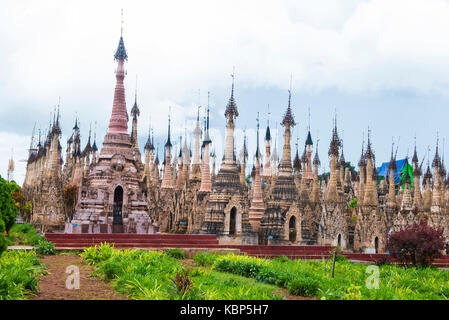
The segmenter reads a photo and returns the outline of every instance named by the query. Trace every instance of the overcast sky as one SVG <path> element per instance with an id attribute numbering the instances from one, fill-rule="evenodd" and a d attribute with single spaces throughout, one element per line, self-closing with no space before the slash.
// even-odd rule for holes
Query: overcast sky
<path id="1" fill-rule="evenodd" d="M 64 148 L 77 114 L 80 118 L 83 146 L 86 141 L 90 123 L 97 123 L 97 143 L 101 146 L 112 108 L 116 64 L 113 59 L 120 35 L 120 10 L 124 10 L 124 39 L 129 58 L 125 83 L 128 111 L 133 103 L 138 74 L 137 92 L 141 115 L 139 121 L 139 143 L 144 146 L 151 117 L 161 158 L 166 137 L 168 108 L 171 104 L 174 127 L 173 141 L 188 128 L 189 139 L 196 115 L 200 91 L 201 114 L 207 102 L 207 91 L 211 92 L 211 123 L 215 150 L 220 160 L 223 150 L 225 121 L 224 112 L 230 93 L 232 71 L 235 66 L 235 96 L 238 107 L 236 150 L 241 151 L 242 131 L 245 127 L 249 138 L 250 163 L 255 151 L 256 113 L 260 112 L 262 132 L 265 128 L 269 103 L 273 136 L 286 108 L 291 74 L 292 78 L 292 108 L 298 126 L 294 127 L 292 149 L 298 135 L 301 152 L 304 145 L 308 123 L 308 107 L 311 112 L 311 131 L 314 142 L 319 138 L 319 152 L 324 171 L 329 169 L 327 152 L 331 135 L 333 117 L 336 109 L 339 133 L 344 139 L 345 159 L 354 163 L 359 160 L 362 141 L 370 126 L 377 165 L 389 159 L 392 137 L 399 142 L 399 157 L 412 156 L 415 134 L 420 158 L 426 155 L 429 145 L 433 156 L 438 130 L 442 149 L 444 138 L 448 136 L 449 64 L 449 1 L 385 0 L 363 1 L 348 0 L 282 1 L 249 0 L 241 1 L 39 1 L 3 0 L 0 16 L 0 174 L 5 177 L 12 147 L 16 165 L 15 180 L 22 183 L 31 133 L 35 121 L 37 129 L 46 130 L 51 112 L 61 96 L 62 144 Z M 278 151 L 282 150 L 282 130 L 278 138 Z"/>

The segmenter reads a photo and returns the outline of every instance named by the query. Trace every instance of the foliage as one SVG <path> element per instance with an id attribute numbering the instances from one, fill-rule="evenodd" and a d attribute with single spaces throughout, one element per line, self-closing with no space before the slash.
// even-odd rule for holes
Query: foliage
<path id="1" fill-rule="evenodd" d="M 254 280 L 234 275 L 226 274 L 209 269 L 208 270 L 196 268 L 187 273 L 183 272 L 183 267 L 180 260 L 161 252 L 137 250 L 116 250 L 108 244 L 87 248 L 81 255 L 85 262 L 96 267 L 94 274 L 104 280 L 111 282 L 112 287 L 120 293 L 128 296 L 133 299 L 165 299 L 196 299 L 215 299 L 280 299 L 279 295 L 272 293 L 277 290 L 275 286 L 259 283 Z"/>
<path id="2" fill-rule="evenodd" d="M 302 276 L 297 278 L 296 278 L 289 281 L 287 287 L 290 293 L 295 295 L 306 296 L 315 296 L 318 292 L 319 283 L 318 280 L 317 280 L 312 277 Z"/>
<path id="3" fill-rule="evenodd" d="M 335 259 L 337 262 L 341 262 L 348 261 L 347 257 L 343 255 L 337 254 Z"/>
<path id="4" fill-rule="evenodd" d="M 52 255 L 56 253 L 55 247 L 53 243 L 46 240 L 46 238 L 42 236 L 37 233 L 35 227 L 29 224 L 15 224 L 10 230 L 7 238 L 9 245 L 19 244 L 26 245 L 30 245 L 35 246 L 36 253 L 43 255 Z"/>
<path id="5" fill-rule="evenodd" d="M 375 261 L 375 265 L 377 266 L 381 266 L 389 264 L 391 264 L 389 257 L 383 257 Z"/>
<path id="6" fill-rule="evenodd" d="M 260 265 L 259 270 L 255 277 L 256 281 L 272 284 L 288 289 L 290 293 L 327 299 L 346 299 L 401 300 L 444 299 L 449 299 L 449 275 L 447 271 L 434 268 L 406 268 L 393 264 L 385 264 L 379 267 L 379 289 L 369 289 L 365 283 L 370 275 L 367 271 L 368 265 L 353 263 L 344 258 L 336 258 L 335 277 L 331 279 L 330 272 L 324 273 L 324 261 L 277 259 L 270 260 L 240 255 L 220 255 L 209 253 L 202 253 L 201 260 L 212 264 L 215 269 L 223 268 L 226 272 L 241 274 L 242 264 L 247 264 L 251 266 Z"/>
<path id="7" fill-rule="evenodd" d="M 42 239 L 40 240 L 39 240 L 37 245 L 36 248 L 35 247 L 37 253 L 41 255 L 54 255 L 56 252 L 54 244 L 52 242 L 45 240 L 47 239 Z"/>
<path id="8" fill-rule="evenodd" d="M 350 200 L 348 204 L 349 208 L 353 209 L 356 208 L 358 200 L 357 198 L 352 198 L 354 199 Z"/>
<path id="9" fill-rule="evenodd" d="M 14 300 L 25 299 L 38 290 L 38 277 L 45 273 L 45 267 L 39 260 L 34 251 L 11 250 L 4 253 L 0 259 L 0 300 Z"/>
<path id="10" fill-rule="evenodd" d="M 204 252 L 200 253 L 199 253 L 194 256 L 194 261 L 197 265 L 202 266 L 212 266 L 216 259 L 216 254 L 206 253 L 202 253 Z"/>
<path id="11" fill-rule="evenodd" d="M 251 277 L 255 278 L 258 274 L 263 265 L 254 259 L 258 258 L 247 258 L 250 260 L 241 260 L 237 258 L 241 256 L 232 256 L 232 260 L 230 255 L 226 255 L 225 258 L 220 257 L 214 264 L 215 269 L 220 271 L 234 273 L 246 277 Z"/>
<path id="12" fill-rule="evenodd" d="M 88 265 L 95 265 L 101 262 L 103 262 L 111 258 L 114 252 L 114 246 L 108 243 L 101 243 L 103 244 L 93 246 L 85 249 L 83 253 L 81 255 L 85 261 Z"/>
<path id="13" fill-rule="evenodd" d="M 279 262 L 283 263 L 281 262 L 288 262 L 291 260 L 289 259 L 285 256 L 280 256 L 273 259 L 278 262 Z"/>
<path id="14" fill-rule="evenodd" d="M 16 189 L 17 185 L 13 182 L 9 183 L 0 176 L 0 256 L 3 251 L 7 249 L 7 241 L 6 239 L 7 233 L 14 224 L 17 211 L 17 207 L 11 195 L 11 192 Z"/>
<path id="15" fill-rule="evenodd" d="M 361 291 L 360 293 L 361 286 L 357 286 L 353 284 L 351 284 L 346 290 L 346 292 L 343 297 L 344 300 L 361 300 Z"/>
<path id="16" fill-rule="evenodd" d="M 20 214 L 25 221 L 30 221 L 31 217 L 32 202 L 31 201 L 27 201 L 21 187 L 17 185 L 14 181 L 9 182 L 9 184 L 11 192 L 11 196 L 17 209 Z"/>
<path id="17" fill-rule="evenodd" d="M 78 188 L 75 186 L 68 186 L 64 188 L 64 195 L 63 193 L 65 208 L 66 206 L 66 212 L 70 214 L 70 213 L 74 212 L 76 203 L 76 200 L 78 192 Z"/>
<path id="18" fill-rule="evenodd" d="M 182 268 L 181 271 L 176 274 L 176 276 L 169 279 L 173 282 L 172 289 L 173 290 L 172 295 L 181 300 L 197 300 L 201 297 L 201 293 L 198 289 L 194 287 L 192 279 L 189 275 L 190 270 Z"/>
<path id="19" fill-rule="evenodd" d="M 3 230 L 5 229 L 4 224 L 4 222 L 0 220 L 0 256 L 1 258 L 2 253 L 7 250 L 8 244 L 6 236 L 5 237 L 4 233 L 1 233 L 1 230 Z M 7 231 L 2 231 L 5 232 Z"/>
<path id="20" fill-rule="evenodd" d="M 185 255 L 184 252 L 179 249 L 169 249 L 165 251 L 165 255 L 166 254 L 176 259 L 181 259 L 179 260 L 185 259 Z"/>
<path id="21" fill-rule="evenodd" d="M 37 245 L 40 240 L 45 240 L 45 238 L 37 233 L 35 227 L 29 224 L 15 224 L 8 233 L 8 241 L 10 245 L 16 244 L 31 245 Z"/>
<path id="22" fill-rule="evenodd" d="M 387 249 L 393 258 L 404 264 L 411 264 L 414 266 L 426 266 L 431 265 L 433 260 L 439 258 L 443 249 L 445 249 L 445 240 L 443 236 L 443 230 L 439 229 L 435 229 L 427 225 L 426 221 L 422 220 L 421 221 L 405 228 L 397 232 L 390 234 L 387 243 Z"/>

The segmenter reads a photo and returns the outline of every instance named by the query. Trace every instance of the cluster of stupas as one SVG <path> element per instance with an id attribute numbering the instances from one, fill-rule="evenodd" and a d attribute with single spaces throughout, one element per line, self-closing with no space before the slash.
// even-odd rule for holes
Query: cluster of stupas
<path id="1" fill-rule="evenodd" d="M 365 151 L 363 146 L 357 172 L 345 160 L 335 120 L 328 153 L 330 157 L 330 177 L 319 176 L 318 145 L 313 151 L 313 141 L 309 130 L 301 158 L 297 147 L 293 162 L 291 147 L 292 129 L 296 124 L 292 110 L 290 90 L 286 110 L 281 123 L 284 128 L 282 155 L 279 162 L 276 139 L 272 150 L 270 128 L 267 123 L 265 134 L 265 155 L 262 155 L 259 138 L 260 123 L 257 117 L 257 142 L 254 165 L 250 178 L 246 177 L 248 153 L 246 139 L 239 157 L 236 153 L 234 139 L 235 121 L 239 114 L 234 95 L 234 82 L 225 112 L 226 132 L 224 154 L 217 173 L 215 153 L 211 149 L 212 141 L 209 132 L 209 105 L 203 125 L 198 112 L 194 131 L 194 147 L 187 146 L 187 133 L 179 143 L 179 153 L 172 150 L 170 116 L 162 164 L 154 145 L 154 134 L 150 129 L 144 149 L 143 162 L 138 142 L 137 124 L 140 113 L 136 98 L 131 111 L 132 127 L 129 133 L 124 83 L 126 62 L 128 58 L 122 36 L 114 57 L 117 62 L 116 83 L 112 112 L 101 150 L 98 150 L 95 135 L 92 144 L 90 131 L 85 148 L 81 147 L 80 131 L 77 119 L 68 143 L 64 162 L 60 142 L 59 107 L 53 116 L 46 139 L 31 147 L 23 187 L 25 195 L 33 204 L 32 221 L 40 223 L 45 229 L 73 233 L 150 233 L 163 232 L 216 234 L 222 243 L 251 244 L 305 244 L 340 245 L 347 250 L 382 253 L 389 233 L 424 218 L 433 226 L 444 228 L 444 235 L 449 236 L 447 212 L 449 205 L 449 187 L 444 166 L 437 149 L 432 163 L 434 171 L 432 176 L 429 163 L 421 184 L 422 168 L 415 150 L 412 160 L 414 174 L 403 177 L 400 184 L 395 181 L 396 155 L 392 153 L 388 174 L 381 180 L 377 174 L 373 149 L 369 135 Z"/>

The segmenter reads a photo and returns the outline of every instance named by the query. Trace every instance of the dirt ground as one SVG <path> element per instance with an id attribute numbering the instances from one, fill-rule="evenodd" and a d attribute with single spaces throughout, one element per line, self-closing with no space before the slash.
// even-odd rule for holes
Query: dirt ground
<path id="1" fill-rule="evenodd" d="M 83 263 L 81 257 L 73 255 L 55 255 L 53 256 L 46 256 L 42 257 L 42 261 L 47 267 L 48 273 L 42 277 L 39 283 L 39 291 L 37 295 L 32 298 L 32 300 L 124 300 L 127 298 L 114 292 L 110 285 L 98 279 L 89 276 L 94 268 Z M 80 274 L 80 282 L 79 289 L 73 289 L 71 290 L 66 287 L 66 280 L 72 273 L 66 273 L 67 266 L 78 266 Z"/>

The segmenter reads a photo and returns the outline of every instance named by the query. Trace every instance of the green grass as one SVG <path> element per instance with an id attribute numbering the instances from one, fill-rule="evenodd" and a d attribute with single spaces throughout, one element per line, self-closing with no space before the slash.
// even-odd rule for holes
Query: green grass
<path id="1" fill-rule="evenodd" d="M 196 263 L 202 265 L 210 265 L 216 270 L 241 275 L 265 283 L 274 284 L 280 287 L 287 288 L 291 294 L 314 297 L 325 299 L 377 299 L 384 300 L 449 299 L 449 272 L 432 267 L 419 269 L 413 268 L 406 268 L 395 265 L 386 265 L 379 267 L 379 289 L 370 289 L 366 284 L 367 279 L 371 274 L 366 272 L 368 265 L 353 263 L 344 259 L 340 259 L 336 263 L 334 279 L 330 278 L 330 261 L 325 274 L 323 261 L 274 259 L 270 260 L 246 256 L 228 255 L 223 256 L 209 253 L 202 253 L 193 257 Z"/>
<path id="2" fill-rule="evenodd" d="M 185 255 L 184 252 L 179 249 L 167 249 L 166 251 L 165 249 L 165 254 L 166 254 L 174 258 L 182 260 L 183 259 L 185 259 Z"/>
<path id="3" fill-rule="evenodd" d="M 23 245 L 38 245 L 40 240 L 45 240 L 45 238 L 37 233 L 35 228 L 29 224 L 16 224 L 11 227 L 8 233 L 7 241 L 8 239 L 8 245 L 12 245 L 16 244 Z"/>
<path id="4" fill-rule="evenodd" d="M 116 250 L 108 244 L 87 248 L 81 255 L 86 263 L 97 267 L 93 273 L 105 281 L 110 281 L 113 288 L 120 293 L 128 296 L 133 299 L 151 300 L 158 299 L 168 300 L 175 299 L 213 300 L 228 299 L 282 299 L 280 295 L 274 292 L 280 289 L 272 285 L 260 283 L 252 279 L 216 271 L 209 268 L 194 268 L 190 270 L 189 276 L 193 283 L 193 289 L 185 294 L 179 294 L 175 289 L 172 280 L 183 268 L 180 260 L 173 257 L 171 253 L 137 250 Z"/>
<path id="5" fill-rule="evenodd" d="M 36 253 L 43 255 L 52 255 L 56 253 L 55 247 L 52 242 L 47 241 L 45 237 L 38 234 L 33 226 L 29 224 L 15 224 L 10 230 L 7 237 L 8 245 L 30 245 L 35 246 Z"/>
<path id="6" fill-rule="evenodd" d="M 25 299 L 38 291 L 38 276 L 45 274 L 45 267 L 39 260 L 34 251 L 11 250 L 4 252 L 0 259 L 0 300 L 20 300 Z"/>

